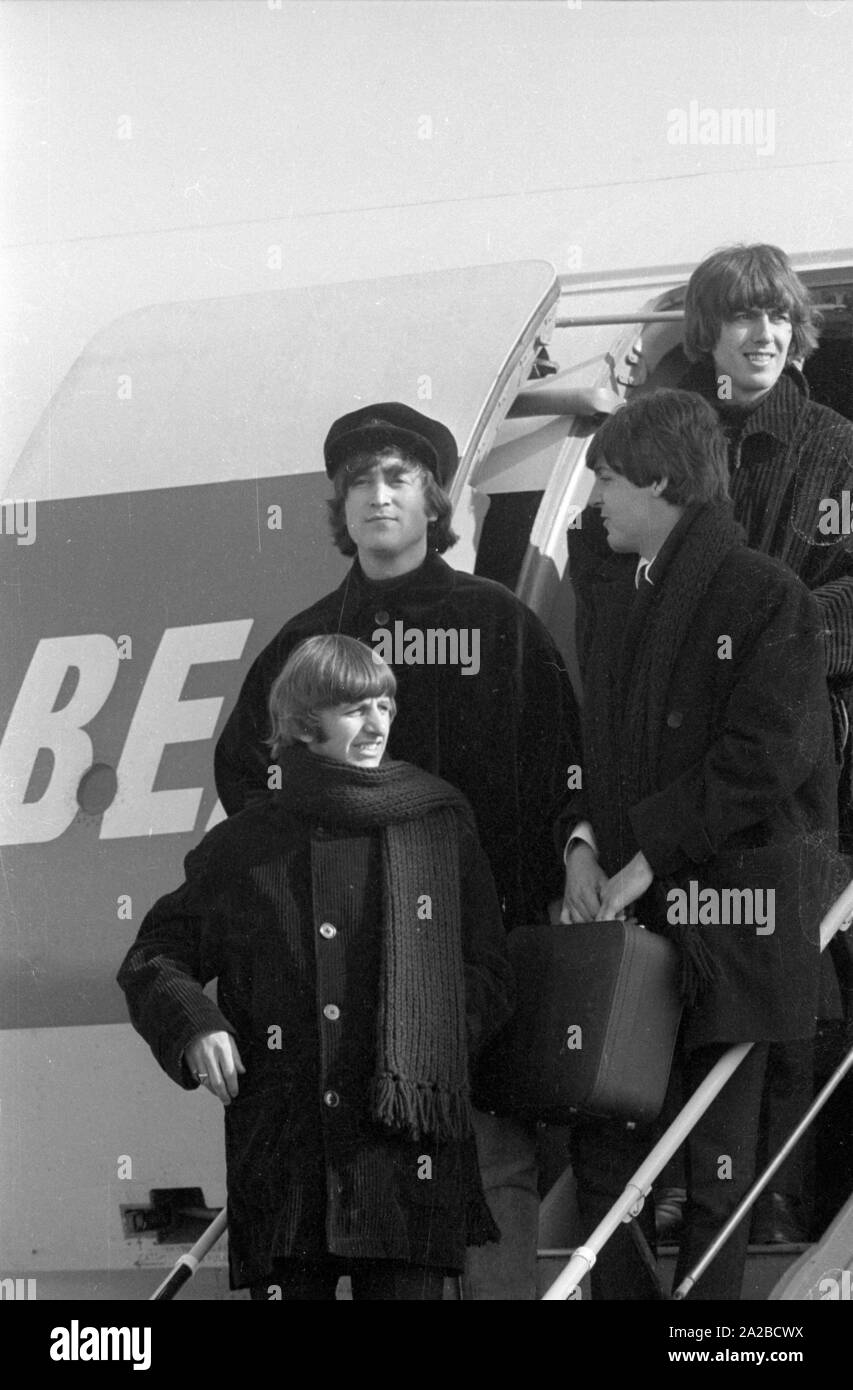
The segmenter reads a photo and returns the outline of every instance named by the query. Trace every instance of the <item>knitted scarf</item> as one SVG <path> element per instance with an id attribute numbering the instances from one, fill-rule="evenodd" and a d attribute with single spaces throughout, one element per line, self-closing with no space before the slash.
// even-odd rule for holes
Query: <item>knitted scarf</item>
<path id="1" fill-rule="evenodd" d="M 390 761 L 375 770 L 340 763 L 299 747 L 286 749 L 279 758 L 283 783 L 277 799 L 298 816 L 333 826 L 380 834 L 382 871 L 382 935 L 378 1027 L 378 1062 L 372 1096 L 375 1118 L 415 1140 L 428 1133 L 438 1139 L 462 1139 L 471 1133 L 472 1112 L 469 1091 L 464 974 L 461 931 L 458 817 L 474 823 L 467 800 L 449 784 L 405 762 Z M 431 917 L 421 921 L 417 909 L 425 894 L 429 896 Z"/>
<path id="2" fill-rule="evenodd" d="M 595 770 L 590 796 L 591 820 L 599 836 L 602 862 L 610 874 L 622 867 L 625 839 L 632 835 L 626 813 L 633 805 L 661 789 L 657 777 L 659 743 L 667 712 L 671 679 L 703 597 L 727 555 L 744 542 L 743 531 L 734 521 L 726 502 L 688 507 L 658 554 L 651 572 L 652 584 L 641 582 L 628 612 L 615 673 L 607 640 L 591 639 L 584 709 L 584 745 L 586 765 Z M 677 940 L 682 949 L 682 988 L 689 1000 L 713 977 L 713 962 L 698 928 L 678 927 Z"/>

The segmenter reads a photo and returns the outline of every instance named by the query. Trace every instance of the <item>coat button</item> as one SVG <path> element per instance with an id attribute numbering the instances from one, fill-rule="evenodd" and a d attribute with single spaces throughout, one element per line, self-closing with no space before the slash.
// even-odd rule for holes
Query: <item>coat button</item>
<path id="1" fill-rule="evenodd" d="M 340 1098 L 337 1092 L 333 1090 L 329 1090 L 324 1093 L 323 1099 L 324 1104 L 330 1108 L 334 1108 L 338 1106 L 340 1102 Z"/>
<path id="2" fill-rule="evenodd" d="M 671 711 L 667 716 L 666 724 L 669 728 L 676 729 L 682 725 L 683 719 L 683 714 L 679 711 Z"/>
<path id="3" fill-rule="evenodd" d="M 332 924 L 328 922 L 325 922 L 320 925 L 319 929 L 320 935 L 329 940 L 335 937 L 337 933 L 336 927 Z"/>
<path id="4" fill-rule="evenodd" d="M 375 622 L 381 626 L 387 625 L 390 615 L 386 610 L 380 608 L 374 615 Z"/>
<path id="5" fill-rule="evenodd" d="M 332 1021 L 338 1020 L 340 1016 L 340 1011 L 339 1007 L 333 1004 L 327 1004 L 323 1009 L 323 1013 L 326 1018 Z"/>

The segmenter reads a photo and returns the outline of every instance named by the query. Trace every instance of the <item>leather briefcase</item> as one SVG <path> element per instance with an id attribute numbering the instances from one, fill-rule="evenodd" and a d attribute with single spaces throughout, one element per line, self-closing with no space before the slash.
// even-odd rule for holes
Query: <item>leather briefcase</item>
<path id="1" fill-rule="evenodd" d="M 633 923 L 614 921 L 577 924 L 553 924 L 516 928 L 507 939 L 517 987 L 517 1013 L 482 1058 L 475 1081 L 475 1102 L 479 1107 L 532 1120 L 565 1125 L 579 1112 L 645 1123 L 656 1118 L 663 1105 L 682 1008 L 678 985 L 679 955 L 672 942 Z"/>

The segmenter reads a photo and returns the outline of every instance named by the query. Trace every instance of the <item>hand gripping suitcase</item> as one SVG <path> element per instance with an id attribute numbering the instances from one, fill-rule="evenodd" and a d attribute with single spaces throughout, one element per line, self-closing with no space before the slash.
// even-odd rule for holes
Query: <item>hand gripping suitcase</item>
<path id="1" fill-rule="evenodd" d="M 516 980 L 517 1004 L 515 1015 L 480 1063 L 475 1084 L 475 1102 L 482 1108 L 556 1124 L 566 1124 L 579 1112 L 645 1123 L 656 1118 L 663 1105 L 681 1013 L 678 952 L 670 941 L 633 923 L 614 921 L 577 924 L 553 924 L 516 928 L 507 939 Z"/>

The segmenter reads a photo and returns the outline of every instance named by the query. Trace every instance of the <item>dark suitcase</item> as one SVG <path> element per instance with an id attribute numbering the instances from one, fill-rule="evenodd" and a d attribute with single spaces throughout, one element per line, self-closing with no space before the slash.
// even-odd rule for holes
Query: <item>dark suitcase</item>
<path id="1" fill-rule="evenodd" d="M 517 928 L 507 939 L 517 987 L 517 1012 L 481 1061 L 475 1085 L 475 1100 L 480 1107 L 533 1120 L 565 1125 L 577 1111 L 644 1123 L 657 1118 L 663 1104 L 682 1007 L 678 986 L 679 966 L 677 949 L 666 939 L 632 923 L 615 921 L 580 924 L 556 924 Z"/>

